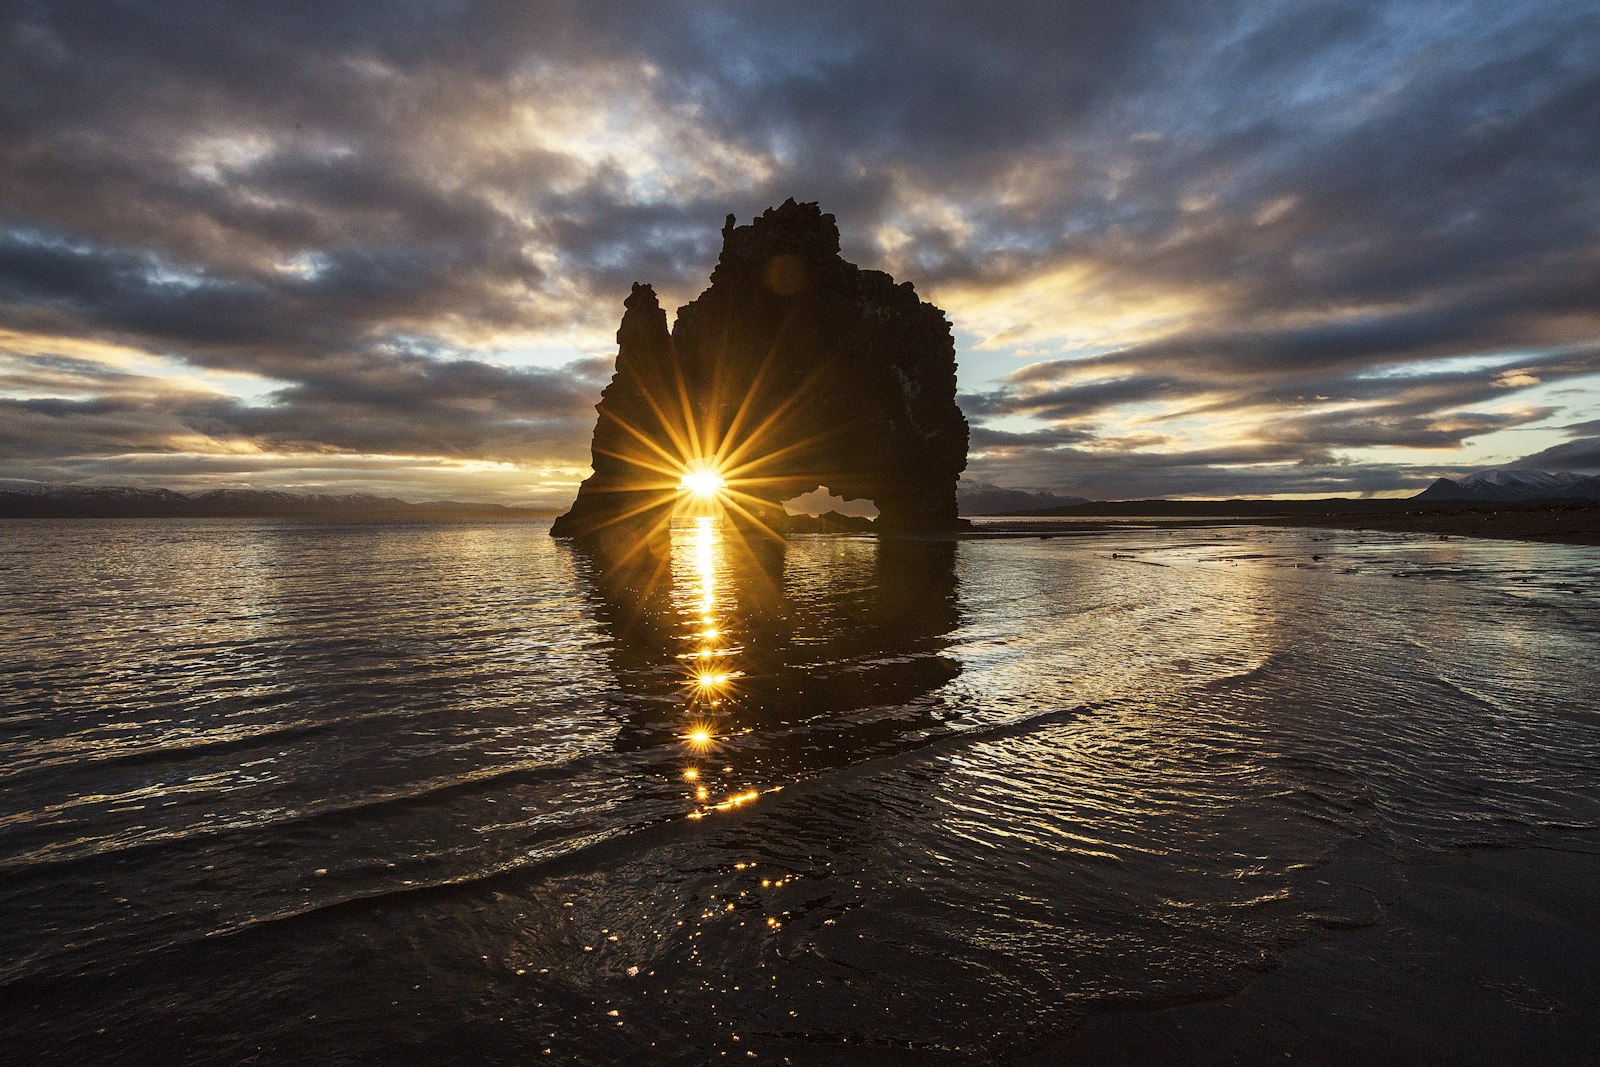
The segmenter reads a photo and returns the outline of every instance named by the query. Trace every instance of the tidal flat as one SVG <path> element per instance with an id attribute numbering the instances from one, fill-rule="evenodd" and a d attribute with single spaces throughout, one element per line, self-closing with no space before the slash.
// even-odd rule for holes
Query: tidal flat
<path id="1" fill-rule="evenodd" d="M 1584 1062 L 1599 1038 L 1600 921 L 1593 887 L 1600 857 L 1600 547 L 1370 531 L 1162 526 L 942 541 L 803 534 L 786 546 L 745 544 L 713 521 L 680 523 L 667 552 L 620 569 L 548 536 L 545 522 L 324 522 L 297 520 L 9 520 L 0 568 L 0 1024 L 19 1063 L 949 1063 Z"/>

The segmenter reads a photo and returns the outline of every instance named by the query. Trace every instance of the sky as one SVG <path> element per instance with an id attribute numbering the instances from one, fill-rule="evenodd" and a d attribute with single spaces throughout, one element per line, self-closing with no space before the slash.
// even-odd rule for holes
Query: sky
<path id="1" fill-rule="evenodd" d="M 1600 6 L 1555 2 L 833 2 L 247 2 L 8 0 L 0 6 L 0 481 L 207 488 L 240 486 L 564 507 L 587 472 L 595 403 L 611 372 L 617 322 L 632 281 L 653 282 L 670 312 L 705 288 L 728 212 L 745 221 L 792 196 L 836 215 L 846 258 L 912 283 L 953 322 L 974 480 L 1096 498 L 1402 494 L 1482 468 L 1600 471 Z"/>

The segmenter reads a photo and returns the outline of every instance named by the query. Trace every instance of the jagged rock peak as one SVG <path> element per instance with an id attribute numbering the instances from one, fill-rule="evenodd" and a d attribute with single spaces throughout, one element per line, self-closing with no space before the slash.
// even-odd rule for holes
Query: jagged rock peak
<path id="1" fill-rule="evenodd" d="M 746 226 L 734 226 L 734 216 L 730 215 L 723 231 L 724 243 L 718 263 L 710 278 L 713 286 L 727 279 L 727 271 L 742 275 L 751 272 L 768 273 L 773 256 L 790 256 L 822 260 L 839 257 L 840 236 L 835 216 L 821 211 L 817 203 L 798 203 L 791 197 L 777 208 L 770 208 Z"/>

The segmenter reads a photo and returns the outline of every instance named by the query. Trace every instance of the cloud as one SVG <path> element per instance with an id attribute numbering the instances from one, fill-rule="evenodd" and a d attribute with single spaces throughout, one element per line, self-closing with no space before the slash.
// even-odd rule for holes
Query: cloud
<path id="1" fill-rule="evenodd" d="M 999 445 L 1031 445 L 1052 449 L 1059 487 L 1104 483 L 1130 468 L 1120 452 L 1158 450 L 1165 461 L 1138 470 L 1170 469 L 1168 493 L 1201 493 L 1189 469 L 1223 463 L 1214 450 L 1183 448 L 1179 428 L 1197 422 L 1236 442 L 1236 463 L 1296 463 L 1294 468 L 1217 480 L 1218 485 L 1259 485 L 1271 478 L 1306 493 L 1308 457 L 1327 457 L 1334 483 L 1373 489 L 1372 480 L 1350 469 L 1350 449 L 1456 450 L 1472 438 L 1545 422 L 1558 412 L 1552 406 L 1522 403 L 1492 411 L 1523 389 L 1522 381 L 1557 383 L 1600 375 L 1600 351 L 1584 348 L 1548 353 L 1542 357 L 1449 370 L 1422 360 L 1376 374 L 1362 363 L 1341 372 L 1336 360 L 1327 360 L 1328 373 L 1218 373 L 1188 362 L 1166 362 L 1182 374 L 1162 377 L 1126 373 L 1149 358 L 1139 350 L 1079 361 L 1059 361 L 1022 368 L 994 392 L 961 398 L 969 415 L 981 420 L 1028 416 L 1050 420 L 1053 430 L 994 434 L 979 425 L 973 431 L 973 449 L 985 453 L 985 469 L 994 470 Z M 1118 409 L 1161 405 L 1138 420 L 1149 435 L 1105 433 Z M 1403 464 L 1375 465 L 1371 471 L 1387 477 L 1420 478 Z M 1089 444 L 1089 450 L 1062 451 L 1062 443 Z M 1410 480 L 1378 487 L 1389 491 L 1407 487 Z M 1017 456 L 1018 447 L 1004 449 L 1004 455 Z"/>
<path id="2" fill-rule="evenodd" d="M 1542 470 L 1552 472 L 1591 472 L 1600 471 L 1600 437 L 1590 437 L 1557 445 L 1521 458 L 1509 466 Z"/>
<path id="3" fill-rule="evenodd" d="M 1051 455 L 1026 454 L 994 461 L 982 456 L 969 465 L 968 476 L 987 481 L 999 477 L 1015 482 L 1059 479 L 1063 464 L 1075 471 L 1074 483 L 1085 498 L 1104 500 L 1168 498 L 1178 496 L 1226 498 L 1281 494 L 1289 484 L 1299 493 L 1328 496 L 1361 496 L 1413 483 L 1420 475 L 1415 469 L 1393 465 L 1340 463 L 1335 457 L 1283 446 L 1183 451 L 1141 451 L 1059 450 Z"/>
<path id="4" fill-rule="evenodd" d="M 1555 472 L 1566 471 L 1589 472 L 1600 471 L 1600 419 L 1562 426 L 1563 432 L 1577 439 L 1551 446 L 1538 452 L 1524 456 L 1509 466 Z"/>
<path id="5" fill-rule="evenodd" d="M 587 370 L 516 370 L 462 360 L 443 362 L 417 357 L 370 359 L 356 372 L 312 378 L 272 393 L 269 404 L 252 405 L 198 391 L 158 391 L 159 387 L 76 400 L 54 398 L 0 399 L 7 418 L 0 440 L 10 453 L 93 450 L 152 451 L 190 450 L 198 438 L 211 440 L 220 451 L 270 450 L 422 454 L 503 462 L 584 462 L 587 454 L 572 444 L 583 440 L 593 419 Z M 30 384 L 27 379 L 0 378 L 0 385 Z"/>
<path id="6" fill-rule="evenodd" d="M 1593 422 L 1592 394 L 1553 395 L 1600 373 L 1591 348 L 1599 332 L 1600 13 L 1565 2 L 1220 3 L 864 5 L 828 0 L 797 7 L 673 2 L 549 5 L 492 2 L 76 3 L 17 0 L 0 19 L 0 350 L 9 470 L 134 473 L 114 449 L 154 456 L 424 456 L 461 478 L 463 462 L 580 470 L 621 302 L 633 280 L 654 281 L 669 305 L 693 297 L 710 271 L 724 214 L 753 215 L 791 195 L 818 200 L 840 219 L 847 256 L 916 283 L 978 347 L 961 353 L 963 397 L 985 479 L 1086 495 L 1135 484 L 1155 494 L 1400 489 L 1429 474 L 1411 452 L 1429 449 L 1453 470 L 1476 441 L 1516 455 L 1502 434 L 1552 419 Z M 120 368 L 66 347 L 135 352 Z M 391 493 L 422 474 L 380 463 L 392 479 Z"/>

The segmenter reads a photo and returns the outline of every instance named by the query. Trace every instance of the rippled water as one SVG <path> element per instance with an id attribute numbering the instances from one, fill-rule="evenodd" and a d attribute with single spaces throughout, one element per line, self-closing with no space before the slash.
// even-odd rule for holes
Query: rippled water
<path id="1" fill-rule="evenodd" d="M 1294 944 L 1381 921 L 1387 869 L 1461 846 L 1554 842 L 1600 828 L 1600 549 L 1256 528 L 1112 530 L 1094 536 L 930 542 L 799 536 L 786 550 L 743 546 L 712 524 L 681 525 L 669 555 L 618 568 L 548 538 L 544 524 L 95 521 L 5 523 L 0 549 L 0 1023 L 27 1061 L 502 1062 L 703 1062 L 728 1057 L 820 1062 L 985 1061 L 1028 1053 L 1094 1011 L 1176 1003 L 1232 991 Z"/>

